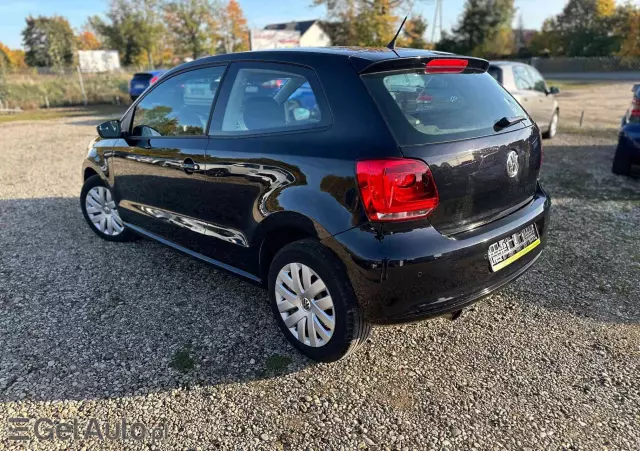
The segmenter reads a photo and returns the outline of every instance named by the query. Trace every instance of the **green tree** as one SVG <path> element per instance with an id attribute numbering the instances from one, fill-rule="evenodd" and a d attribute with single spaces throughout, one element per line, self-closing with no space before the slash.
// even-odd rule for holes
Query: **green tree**
<path id="1" fill-rule="evenodd" d="M 555 19 L 555 30 L 559 38 L 564 54 L 568 56 L 604 56 L 613 54 L 620 45 L 621 37 L 612 34 L 613 19 L 609 13 L 609 7 L 605 5 L 599 0 L 569 0 L 563 10 Z"/>
<path id="2" fill-rule="evenodd" d="M 187 54 L 196 59 L 211 52 L 217 47 L 219 40 L 216 19 L 221 12 L 219 5 L 212 0 L 168 0 L 164 6 L 165 16 L 168 27 L 180 52 Z"/>
<path id="3" fill-rule="evenodd" d="M 466 0 L 463 13 L 458 23 L 453 29 L 453 35 L 444 34 L 436 49 L 487 57 L 501 56 L 512 53 L 513 49 L 512 29 L 511 25 L 515 11 L 513 0 Z"/>
<path id="4" fill-rule="evenodd" d="M 106 20 L 99 16 L 90 17 L 88 21 L 88 28 L 97 34 L 100 41 L 104 43 L 106 47 L 118 51 L 124 65 L 130 65 L 136 62 L 141 54 L 149 67 L 155 67 L 154 55 L 162 48 L 165 29 L 162 19 L 162 12 L 160 0 L 112 0 L 106 16 Z"/>
<path id="5" fill-rule="evenodd" d="M 29 16 L 26 20 L 26 26 L 22 32 L 26 63 L 31 66 L 50 67 L 59 67 L 72 65 L 74 61 L 75 43 L 75 36 L 68 22 L 65 18 L 58 16 L 47 17 L 41 16 L 36 18 Z"/>

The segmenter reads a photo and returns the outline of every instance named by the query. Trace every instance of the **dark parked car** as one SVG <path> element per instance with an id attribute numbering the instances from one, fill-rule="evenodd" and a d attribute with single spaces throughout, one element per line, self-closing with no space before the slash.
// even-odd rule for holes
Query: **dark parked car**
<path id="1" fill-rule="evenodd" d="M 619 135 L 619 141 L 616 150 L 613 163 L 612 172 L 621 175 L 640 175 L 640 84 L 636 84 L 632 89 L 633 93 L 633 98 L 631 106 L 623 118 Z"/>
<path id="2" fill-rule="evenodd" d="M 132 101 L 135 101 L 147 88 L 155 83 L 159 78 L 162 74 L 166 72 L 165 70 L 154 70 L 154 71 L 135 73 L 129 85 L 129 93 Z"/>
<path id="3" fill-rule="evenodd" d="M 82 211 L 92 230 L 107 241 L 127 241 L 140 234 L 266 287 L 276 321 L 289 342 L 312 359 L 331 362 L 345 356 L 367 339 L 371 325 L 409 322 L 446 315 L 456 318 L 463 308 L 514 280 L 534 264 L 546 241 L 550 200 L 538 182 L 542 153 L 540 130 L 508 92 L 487 73 L 488 61 L 426 51 L 328 48 L 279 50 L 233 54 L 204 58 L 173 69 L 140 97 L 119 120 L 104 122 L 83 166 Z M 400 100 L 407 92 L 407 78 L 412 85 L 441 87 L 465 102 L 437 103 L 421 110 Z M 292 100 L 307 83 L 314 97 L 315 112 Z M 258 97 L 254 88 L 275 80 L 286 80 L 275 93 Z M 193 92 L 203 86 L 215 87 L 196 97 Z"/>
<path id="4" fill-rule="evenodd" d="M 554 137 L 557 131 L 560 111 L 555 95 L 559 93 L 559 89 L 553 86 L 549 87 L 543 77 L 534 67 L 522 63 L 503 61 L 495 61 L 490 63 L 488 71 L 497 81 L 515 97 L 540 127 L 544 138 L 550 139 Z"/>

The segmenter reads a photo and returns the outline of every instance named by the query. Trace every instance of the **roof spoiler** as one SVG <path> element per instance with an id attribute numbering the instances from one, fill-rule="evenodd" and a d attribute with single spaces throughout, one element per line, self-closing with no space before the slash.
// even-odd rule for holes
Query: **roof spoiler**
<path id="1" fill-rule="evenodd" d="M 455 55 L 431 55 L 427 56 L 405 57 L 387 59 L 375 62 L 362 67 L 362 64 L 353 64 L 360 75 L 374 73 L 407 70 L 424 70 L 428 64 L 436 63 L 436 67 L 438 61 L 444 61 L 445 66 L 447 62 L 462 61 L 466 61 L 464 68 L 456 73 L 481 73 L 486 72 L 489 66 L 489 62 L 483 59 L 470 57 L 463 57 Z"/>

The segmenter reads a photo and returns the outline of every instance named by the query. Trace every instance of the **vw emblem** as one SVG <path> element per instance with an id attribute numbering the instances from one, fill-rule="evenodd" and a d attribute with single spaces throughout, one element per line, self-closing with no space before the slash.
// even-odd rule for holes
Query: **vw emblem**
<path id="1" fill-rule="evenodd" d="M 451 96 L 450 98 L 450 102 L 452 103 L 456 102 L 458 98 L 456 97 L 458 96 L 453 95 L 455 96 Z"/>
<path id="2" fill-rule="evenodd" d="M 507 156 L 506 167 L 507 173 L 510 178 L 514 177 L 518 174 L 519 170 L 518 154 L 514 151 L 511 151 Z"/>

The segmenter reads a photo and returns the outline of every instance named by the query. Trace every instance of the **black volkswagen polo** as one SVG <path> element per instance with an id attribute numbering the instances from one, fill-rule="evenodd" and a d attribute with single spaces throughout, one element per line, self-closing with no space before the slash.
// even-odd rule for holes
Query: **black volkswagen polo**
<path id="1" fill-rule="evenodd" d="M 372 325 L 402 323 L 446 315 L 456 316 L 463 308 L 517 278 L 534 264 L 545 243 L 551 201 L 538 182 L 542 153 L 540 130 L 516 101 L 487 73 L 488 61 L 428 51 L 397 49 L 324 48 L 263 51 L 204 58 L 172 69 L 138 99 L 120 119 L 101 124 L 83 167 L 82 212 L 93 231 L 108 241 L 128 241 L 141 234 L 266 287 L 276 322 L 289 341 L 305 355 L 320 361 L 334 361 L 349 354 L 366 340 Z"/>

